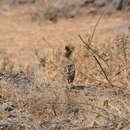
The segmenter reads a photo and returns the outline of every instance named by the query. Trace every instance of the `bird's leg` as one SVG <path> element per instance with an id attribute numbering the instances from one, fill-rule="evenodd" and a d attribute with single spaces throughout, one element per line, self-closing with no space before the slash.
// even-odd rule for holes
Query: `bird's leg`
<path id="1" fill-rule="evenodd" d="M 69 90 L 71 90 L 73 88 L 74 84 L 72 83 L 70 83 L 69 86 Z"/>

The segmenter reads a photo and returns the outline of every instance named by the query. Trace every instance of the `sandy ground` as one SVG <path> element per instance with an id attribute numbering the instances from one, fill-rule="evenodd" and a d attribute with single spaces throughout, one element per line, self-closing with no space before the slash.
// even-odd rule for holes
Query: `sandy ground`
<path id="1" fill-rule="evenodd" d="M 19 62 L 28 61 L 34 58 L 32 50 L 34 48 L 38 48 L 40 51 L 49 53 L 47 52 L 50 48 L 59 48 L 63 47 L 66 43 L 70 43 L 74 45 L 75 47 L 81 45 L 81 43 L 78 37 L 79 34 L 83 35 L 87 34 L 91 34 L 92 31 L 97 20 L 99 16 L 89 16 L 86 14 L 81 15 L 83 16 L 78 16 L 72 19 L 61 19 L 55 24 L 48 21 L 38 21 L 34 22 L 31 20 L 31 16 L 29 12 L 30 10 L 35 8 L 32 6 L 27 5 L 27 6 L 14 7 L 11 9 L 9 9 L 0 15 L 0 50 L 4 51 L 4 50 L 8 52 L 11 55 L 16 57 L 14 58 L 18 58 Z M 127 16 L 126 16 L 119 14 L 118 15 L 106 16 L 101 20 L 99 25 L 98 25 L 94 40 L 98 42 L 104 41 L 104 39 L 107 39 L 114 34 L 115 35 L 123 33 L 128 33 L 128 31 L 126 28 L 118 29 L 113 29 L 121 25 L 127 24 L 128 22 Z M 44 37 L 50 43 L 48 44 L 44 41 Z"/>

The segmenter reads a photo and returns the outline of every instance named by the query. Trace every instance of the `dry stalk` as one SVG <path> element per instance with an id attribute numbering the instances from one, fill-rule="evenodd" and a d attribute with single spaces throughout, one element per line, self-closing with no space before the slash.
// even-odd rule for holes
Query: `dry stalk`
<path id="1" fill-rule="evenodd" d="M 95 34 L 97 27 L 99 24 L 101 20 L 105 13 L 103 11 L 103 13 L 98 19 L 94 27 L 94 29 L 91 36 L 88 40 L 88 43 L 84 41 L 82 37 L 79 35 L 79 37 L 82 42 L 90 53 L 92 54 L 93 58 L 94 58 L 101 69 L 105 78 L 112 87 L 113 87 L 113 85 L 111 81 L 108 77 L 108 76 L 101 63 L 97 57 L 98 57 L 104 61 L 104 63 L 106 63 L 107 64 L 103 58 L 97 54 L 93 48 L 89 46 L 91 45 L 88 44 L 91 44 Z"/>
<path id="2" fill-rule="evenodd" d="M 105 78 L 112 87 L 113 87 L 112 83 L 108 77 L 107 74 L 102 65 L 96 56 L 100 57 L 99 56 L 100 55 L 97 55 L 93 49 L 93 48 L 90 47 L 83 39 L 80 35 L 79 36 L 81 40 L 85 45 L 88 51 L 92 54 L 93 58 L 94 58 L 101 69 Z M 100 59 L 101 59 L 102 58 L 100 58 Z"/>
<path id="3" fill-rule="evenodd" d="M 94 37 L 97 27 L 99 24 L 101 20 L 105 13 L 104 11 L 102 15 L 101 13 L 101 15 L 98 19 L 95 25 L 91 36 L 89 40 L 90 42 L 91 43 Z"/>
<path id="4" fill-rule="evenodd" d="M 89 44 L 91 44 L 92 42 L 89 42 L 87 43 L 87 42 L 85 42 L 85 40 L 81 37 L 81 35 L 79 35 L 79 37 L 82 42 L 89 51 L 92 54 L 93 53 L 95 55 L 99 58 L 109 67 L 108 64 L 106 62 L 101 56 L 97 54 L 96 51 L 92 47 L 91 48 Z M 88 44 L 88 43 L 90 43 Z M 90 51 L 91 51 L 91 52 Z"/>
<path id="5" fill-rule="evenodd" d="M 122 41 L 122 46 L 124 58 L 126 66 L 127 66 L 127 59 L 126 46 L 126 39 L 123 38 Z"/>
<path id="6" fill-rule="evenodd" d="M 130 26 L 128 26 L 128 29 L 130 33 Z"/>
<path id="7" fill-rule="evenodd" d="M 116 77 L 124 71 L 128 70 L 129 67 L 130 69 L 130 65 L 128 65 L 126 66 L 119 71 L 111 78 L 112 80 L 113 82 L 115 77 Z"/>
<path id="8" fill-rule="evenodd" d="M 44 67 L 42 68 L 46 67 L 46 58 L 44 57 L 40 57 L 38 53 L 38 49 L 37 51 L 35 48 L 34 53 L 39 63 L 39 67 L 40 66 Z"/>
<path id="9" fill-rule="evenodd" d="M 100 62 L 94 54 L 93 56 L 94 58 L 98 64 L 102 71 L 106 79 L 111 86 L 114 87 L 112 83 L 108 77 L 106 72 L 102 66 Z"/>

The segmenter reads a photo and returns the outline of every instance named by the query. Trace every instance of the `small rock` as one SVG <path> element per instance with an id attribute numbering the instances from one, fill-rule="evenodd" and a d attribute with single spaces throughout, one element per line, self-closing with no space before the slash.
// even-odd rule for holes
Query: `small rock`
<path id="1" fill-rule="evenodd" d="M 121 10 L 123 6 L 122 7 L 123 1 L 124 0 L 113 0 L 112 3 L 112 5 L 115 9 L 120 10 Z"/>
<path id="2" fill-rule="evenodd" d="M 1 113 L 3 111 L 5 111 L 9 112 L 14 110 L 15 108 L 16 110 L 16 104 L 15 104 L 12 102 L 6 102 L 2 104 L 1 103 L 0 108 Z"/>
<path id="3" fill-rule="evenodd" d="M 72 9 L 74 10 L 67 10 L 66 15 L 67 18 L 71 18 L 75 17 L 77 13 L 76 10 Z"/>
<path id="4" fill-rule="evenodd" d="M 93 14 L 96 15 L 98 11 L 97 8 L 93 7 L 91 7 L 88 12 L 89 14 Z"/>
<path id="5" fill-rule="evenodd" d="M 31 3 L 35 3 L 35 0 L 12 0 L 12 4 L 11 2 L 12 5 L 22 4 Z"/>
<path id="6" fill-rule="evenodd" d="M 120 41 L 124 39 L 130 39 L 130 35 L 122 34 L 118 35 L 112 40 L 115 41 Z"/>
<path id="7" fill-rule="evenodd" d="M 107 1 L 105 0 L 96 0 L 94 4 L 98 7 L 104 7 L 107 3 Z"/>
<path id="8" fill-rule="evenodd" d="M 82 90 L 86 87 L 84 86 L 72 86 L 71 89 Z"/>

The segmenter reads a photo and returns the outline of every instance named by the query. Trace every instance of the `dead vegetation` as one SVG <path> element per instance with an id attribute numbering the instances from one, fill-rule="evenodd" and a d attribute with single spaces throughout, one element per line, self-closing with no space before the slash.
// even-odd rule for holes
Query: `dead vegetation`
<path id="1" fill-rule="evenodd" d="M 62 59 L 63 55 L 52 55 L 56 58 L 49 59 L 49 57 L 41 57 L 37 49 L 34 52 L 38 62 L 37 67 L 38 68 L 24 67 L 16 71 L 15 68 L 15 64 L 12 65 L 10 58 L 8 57 L 2 59 L 0 76 L 1 80 L 1 103 L 0 108 L 2 113 L 0 125 L 1 129 L 17 129 L 32 129 L 39 130 L 62 129 L 83 130 L 109 129 L 125 129 L 127 126 L 129 130 L 129 126 L 129 97 L 129 61 L 128 63 L 129 55 L 129 38 L 122 36 L 121 39 L 115 39 L 109 42 L 102 43 L 102 46 L 98 46 L 92 42 L 91 36 L 88 36 L 88 40 L 86 42 L 81 35 L 79 38 L 83 43 L 83 50 L 82 55 L 75 57 L 75 64 L 81 61 L 79 68 L 76 64 L 76 73 L 77 71 L 76 80 L 79 78 L 83 80 L 87 80 L 89 86 L 74 85 L 68 90 L 65 81 L 60 81 L 58 77 L 57 78 L 51 77 L 53 75 L 49 75 L 49 71 L 58 72 L 58 59 Z M 17 104 L 17 108 L 15 105 L 11 105 L 7 102 L 9 102 Z M 70 49 L 70 45 L 65 47 Z M 84 60 L 80 61 L 82 57 Z"/>
<path id="2" fill-rule="evenodd" d="M 103 42 L 93 40 L 99 24 L 101 17 L 100 17 L 94 27 L 93 31 L 90 33 L 77 36 L 77 38 L 74 43 L 66 42 L 62 45 L 58 45 L 52 41 L 56 45 L 51 44 L 49 38 L 42 38 L 42 43 L 44 39 L 45 44 L 41 47 L 38 48 L 38 43 L 34 47 L 31 43 L 33 49 L 31 49 L 32 55 L 27 59 L 30 64 L 20 64 L 20 59 L 14 61 L 16 54 L 14 57 L 9 55 L 8 53 L 2 53 L 0 59 L 0 129 L 5 130 L 105 130 L 118 129 L 125 130 L 130 129 L 130 103 L 129 105 L 130 97 L 130 75 L 129 70 L 130 42 L 129 35 L 121 35 Z M 61 72 L 61 68 L 64 68 L 64 58 L 71 59 L 75 68 L 73 75 L 69 76 L 66 78 Z M 74 44 L 78 38 L 79 45 Z M 70 87 L 67 83 L 73 83 Z M 33 63 L 29 62 L 32 57 Z M 70 74 L 67 70 L 68 74 Z"/>
<path id="3" fill-rule="evenodd" d="M 32 14 L 32 20 L 35 21 L 42 21 L 47 20 L 53 22 L 53 23 L 57 23 L 59 19 L 63 18 L 67 18 L 66 19 L 75 17 L 78 13 L 77 14 L 77 9 L 80 8 L 80 5 L 77 5 L 77 3 L 65 1 L 62 1 L 58 0 L 60 1 L 51 1 L 49 2 L 45 5 L 40 8 L 38 8 L 36 12 Z"/>

